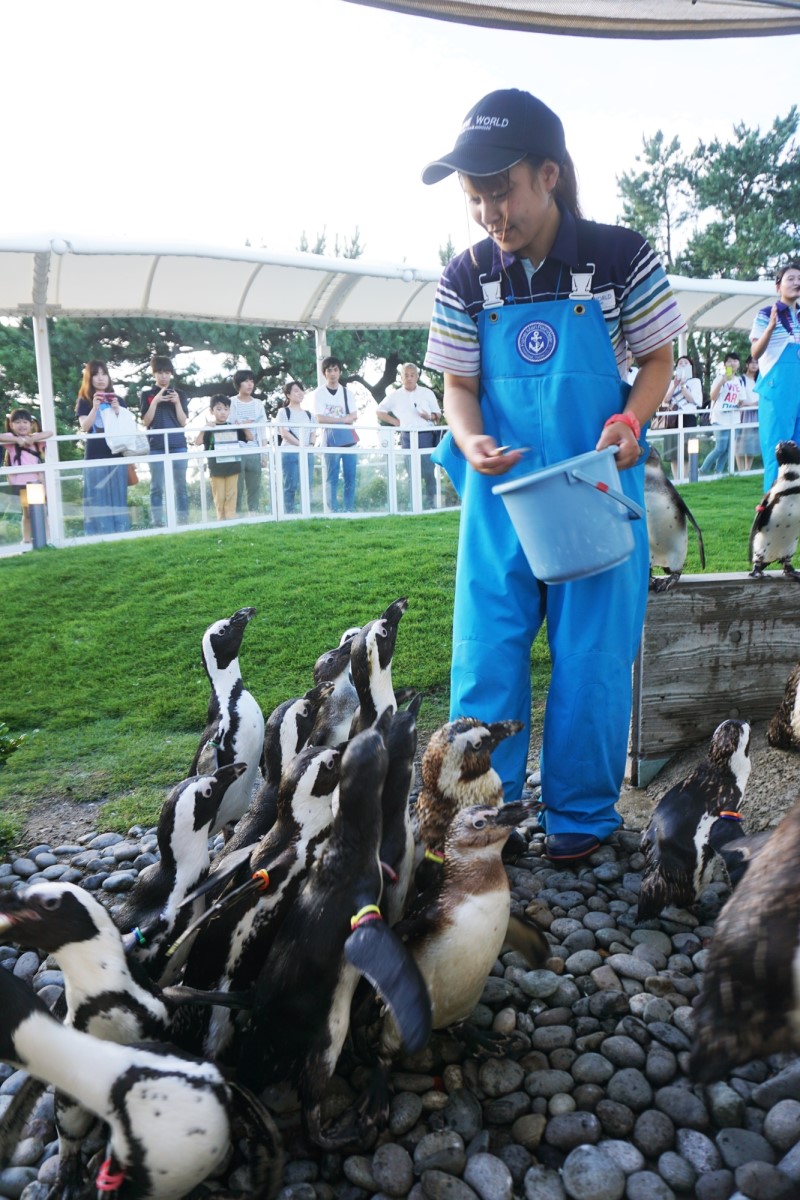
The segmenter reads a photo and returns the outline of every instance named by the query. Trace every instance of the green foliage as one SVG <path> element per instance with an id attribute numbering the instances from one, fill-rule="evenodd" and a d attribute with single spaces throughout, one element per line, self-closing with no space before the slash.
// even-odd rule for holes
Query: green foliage
<path id="1" fill-rule="evenodd" d="M 0 767 L 3 767 L 12 754 L 19 749 L 25 739 L 25 735 L 17 736 L 13 736 L 6 722 L 0 720 Z"/>
<path id="2" fill-rule="evenodd" d="M 798 128 L 799 112 L 793 105 L 785 117 L 777 117 L 766 131 L 737 123 L 730 142 L 717 138 L 698 143 L 692 151 L 684 151 L 677 136 L 669 140 L 660 129 L 654 137 L 643 139 L 643 153 L 635 158 L 641 168 L 618 177 L 618 185 L 623 204 L 623 221 L 647 236 L 671 270 L 693 277 L 719 277 L 750 280 L 772 274 L 777 263 L 800 252 L 800 162 L 794 137 Z M 675 233 L 689 221 L 694 228 L 682 251 L 676 247 Z"/>

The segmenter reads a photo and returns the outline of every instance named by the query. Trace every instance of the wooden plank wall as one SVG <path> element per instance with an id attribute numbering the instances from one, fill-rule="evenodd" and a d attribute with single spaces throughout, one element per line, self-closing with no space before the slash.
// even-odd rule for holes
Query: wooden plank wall
<path id="1" fill-rule="evenodd" d="M 779 704 L 789 672 L 800 659 L 800 585 L 777 572 L 768 572 L 763 580 L 750 579 L 745 573 L 683 576 L 674 591 L 650 594 L 641 648 L 634 669 L 634 695 L 630 743 L 629 777 L 634 786 L 644 786 L 672 754 L 710 735 L 722 720 L 736 717 L 752 721 L 770 718 Z"/>

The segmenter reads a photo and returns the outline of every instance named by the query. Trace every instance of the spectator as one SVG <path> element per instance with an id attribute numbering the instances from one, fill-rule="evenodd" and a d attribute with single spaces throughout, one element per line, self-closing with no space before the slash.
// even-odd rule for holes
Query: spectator
<path id="1" fill-rule="evenodd" d="M 762 308 L 756 316 L 751 331 L 751 353 L 760 362 L 760 374 L 756 388 L 760 399 L 759 410 L 760 443 L 764 468 L 764 492 L 768 491 L 777 477 L 776 445 L 781 441 L 790 440 L 800 443 L 800 313 L 797 308 L 800 297 L 800 262 L 791 261 L 776 273 L 777 300 L 773 305 Z"/>
<path id="2" fill-rule="evenodd" d="M 737 471 L 750 471 L 754 459 L 761 454 L 759 432 L 757 428 L 759 396 L 755 388 L 759 375 L 759 361 L 751 355 L 746 359 L 744 377 L 746 396 L 741 409 L 741 431 L 737 433 L 736 446 Z"/>
<path id="3" fill-rule="evenodd" d="M 211 397 L 209 408 L 211 416 L 211 426 L 200 431 L 194 439 L 196 445 L 202 444 L 206 451 L 217 451 L 214 457 L 208 458 L 208 463 L 212 496 L 218 521 L 235 518 L 237 510 L 237 494 L 241 465 L 240 457 L 230 452 L 239 442 L 246 443 L 253 437 L 249 430 L 231 428 L 229 424 L 231 401 L 229 397 L 219 394 Z"/>
<path id="4" fill-rule="evenodd" d="M 267 419 L 263 401 L 254 397 L 255 377 L 252 371 L 244 369 L 236 372 L 233 379 L 237 392 L 231 403 L 230 422 L 234 426 L 243 425 L 252 433 L 252 441 L 263 451 L 266 441 Z M 246 506 L 250 516 L 260 515 L 262 467 L 262 454 L 253 453 L 242 457 L 242 467 L 238 481 L 237 511 L 242 513 Z"/>
<path id="5" fill-rule="evenodd" d="M 32 532 L 27 493 L 27 484 L 32 483 L 44 483 L 44 475 L 40 472 L 31 470 L 32 467 L 42 463 L 44 458 L 44 440 L 53 436 L 51 431 L 40 431 L 36 420 L 30 411 L 25 409 L 16 409 L 10 413 L 5 422 L 5 432 L 0 433 L 0 444 L 5 446 L 3 465 L 9 467 L 22 467 L 27 469 L 19 472 L 13 472 L 4 477 L 11 489 L 20 499 L 22 522 L 22 545 L 32 545 Z"/>
<path id="6" fill-rule="evenodd" d="M 300 465 L 302 457 L 299 452 L 299 448 L 310 444 L 313 433 L 313 420 L 310 413 L 301 406 L 305 391 L 297 381 L 289 381 L 284 386 L 285 404 L 277 411 L 276 422 L 279 433 L 280 459 L 283 483 L 284 513 L 295 513 L 300 484 Z"/>
<path id="7" fill-rule="evenodd" d="M 331 512 L 340 512 L 337 492 L 340 470 L 343 478 L 343 511 L 354 511 L 355 499 L 357 460 L 355 454 L 342 452 L 345 447 L 355 447 L 359 437 L 353 428 L 358 416 L 356 405 L 349 396 L 346 387 L 339 382 L 342 366 L 340 359 L 328 355 L 321 364 L 326 383 L 317 388 L 314 394 L 314 408 L 318 423 L 329 427 L 324 430 L 323 445 L 327 447 L 337 447 L 339 452 L 325 454 L 326 492 L 327 505 Z"/>
<path id="8" fill-rule="evenodd" d="M 419 385 L 419 370 L 414 363 L 405 363 L 400 368 L 402 385 L 377 405 L 377 417 L 380 424 L 402 428 L 400 435 L 400 446 L 408 451 L 412 444 L 412 434 L 407 430 L 417 430 L 418 445 L 420 449 L 429 449 L 438 443 L 438 434 L 434 427 L 441 419 L 441 410 L 434 394 L 429 388 Z M 435 465 L 428 454 L 423 454 L 419 456 L 427 506 L 434 507 L 436 498 Z"/>
<path id="9" fill-rule="evenodd" d="M 682 355 L 678 358 L 672 377 L 661 406 L 675 416 L 675 421 L 666 427 L 690 429 L 697 426 L 698 414 L 703 402 L 702 386 L 693 360 L 687 355 Z M 675 443 L 662 457 L 677 458 L 680 444 L 679 437 L 668 439 Z M 688 457 L 683 474 L 688 475 Z M 684 453 L 688 454 L 684 439 Z"/>
<path id="10" fill-rule="evenodd" d="M 710 424 L 716 427 L 714 446 L 699 468 L 699 474 L 723 473 L 728 467 L 731 429 L 740 423 L 740 406 L 744 403 L 746 395 L 745 382 L 740 372 L 741 362 L 739 356 L 734 352 L 729 352 L 725 358 L 723 368 L 712 384 L 710 392 L 711 403 Z"/>
<path id="11" fill-rule="evenodd" d="M 100 465 L 88 466 L 83 471 L 83 497 L 84 533 L 90 536 L 130 531 L 130 515 L 127 504 L 128 464 L 123 460 Z M 127 405 L 112 390 L 107 365 L 99 360 L 92 360 L 84 366 L 82 380 L 75 407 L 75 412 L 81 432 L 96 435 L 105 433 L 104 416 L 106 412 L 117 412 Z M 84 456 L 87 462 L 113 458 L 111 450 L 104 437 L 92 436 L 86 438 Z"/>
<path id="12" fill-rule="evenodd" d="M 140 412 L 145 429 L 167 432 L 149 438 L 151 455 L 182 455 L 171 460 L 178 523 L 184 524 L 188 521 L 187 460 L 185 456 L 186 440 L 183 430 L 188 418 L 188 401 L 185 393 L 172 387 L 173 365 L 168 357 L 156 355 L 151 359 L 151 371 L 155 379 L 155 386 L 143 390 L 140 395 Z M 151 477 L 150 491 L 151 519 L 154 526 L 164 526 L 164 494 L 165 460 L 151 459 L 149 464 Z"/>

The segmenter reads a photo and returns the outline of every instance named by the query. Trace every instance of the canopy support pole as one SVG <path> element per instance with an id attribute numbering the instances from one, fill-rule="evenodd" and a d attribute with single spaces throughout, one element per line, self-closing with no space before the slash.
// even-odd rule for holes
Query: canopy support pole
<path id="1" fill-rule="evenodd" d="M 47 294 L 50 254 L 45 252 L 35 254 L 33 289 L 33 305 L 32 322 L 42 428 L 57 432 L 49 338 L 47 323 Z M 58 449 L 56 441 L 48 439 L 45 443 L 45 475 L 47 483 L 47 499 L 51 536 L 56 544 L 63 542 L 63 510 L 61 492 L 61 474 L 54 470 L 47 470 L 47 466 L 58 461 Z"/>

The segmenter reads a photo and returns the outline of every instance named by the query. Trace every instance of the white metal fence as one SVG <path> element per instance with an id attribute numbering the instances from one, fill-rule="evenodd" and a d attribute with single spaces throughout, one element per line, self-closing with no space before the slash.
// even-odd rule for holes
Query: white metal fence
<path id="1" fill-rule="evenodd" d="M 182 452 L 99 459 L 65 458 L 64 449 L 103 435 L 70 435 L 47 439 L 46 460 L 40 467 L 0 467 L 0 555 L 18 552 L 21 545 L 21 498 L 12 489 L 14 474 L 41 472 L 47 494 L 48 541 L 57 547 L 101 540 L 115 540 L 187 529 L 219 528 L 210 487 L 209 460 L 231 456 L 231 446 L 208 451 L 190 445 Z M 396 434 L 405 431 L 395 428 L 376 430 L 375 445 L 369 445 L 362 430 L 362 441 L 352 447 L 278 445 L 272 428 L 263 447 L 239 442 L 234 453 L 243 465 L 257 456 L 260 464 L 260 494 L 257 515 L 248 515 L 245 495 L 235 522 L 278 521 L 320 517 L 343 518 L 421 513 L 458 507 L 458 498 L 446 474 L 430 462 L 431 449 L 418 447 L 417 432 L 411 429 L 409 450 L 396 445 Z M 116 511 L 110 498 L 87 485 L 86 471 L 101 471 L 132 465 L 139 480 L 127 487 L 123 522 L 131 527 L 123 532 L 86 533 L 95 521 L 113 525 Z M 355 500 L 351 511 L 333 511 L 329 502 L 327 472 L 329 460 L 343 465 L 339 456 L 356 458 Z M 151 464 L 163 463 L 163 525 L 157 525 L 151 499 Z M 179 514 L 172 464 L 185 461 L 189 514 L 184 520 Z M 298 465 L 296 490 L 290 488 L 293 463 Z M 339 509 L 344 505 L 342 478 L 337 485 Z M 166 432 L 158 429 L 149 435 L 161 440 Z M 290 504 L 290 491 L 294 491 L 294 506 Z"/>
<path id="2" fill-rule="evenodd" d="M 64 458 L 59 448 L 86 442 L 87 435 L 49 438 L 45 463 L 40 468 L 47 490 L 48 542 L 60 547 L 101 540 L 115 540 L 187 529 L 219 528 L 210 488 L 209 460 L 231 454 L 229 447 L 212 452 L 191 446 L 179 454 L 87 460 Z M 431 449 L 418 447 L 416 431 L 410 430 L 410 450 L 399 447 L 395 435 L 404 431 L 396 427 L 377 430 L 376 446 L 362 441 L 354 447 L 280 447 L 272 435 L 263 448 L 240 442 L 235 454 L 242 460 L 259 455 L 261 490 L 258 514 L 238 513 L 235 522 L 279 521 L 321 517 L 344 518 L 420 513 L 458 508 L 458 498 L 447 476 L 440 468 L 426 469 Z M 647 439 L 659 450 L 667 472 L 677 482 L 689 482 L 696 468 L 703 479 L 702 465 L 723 440 L 713 474 L 754 474 L 763 470 L 756 423 L 729 428 L 682 426 L 682 414 L 677 414 L 681 424 L 672 429 L 651 429 Z M 122 463 L 134 466 L 139 481 L 127 487 L 125 509 L 128 532 L 86 533 L 92 516 L 108 516 L 101 506 L 92 512 L 84 472 L 88 469 L 118 467 Z M 20 551 L 21 511 L 19 496 L 9 487 L 10 477 L 26 468 L 0 468 L 0 556 Z M 326 480 L 327 459 L 339 455 L 356 457 L 355 503 L 351 512 L 331 511 Z M 163 496 L 164 526 L 154 524 L 150 495 L 150 464 L 165 462 Z M 172 463 L 181 460 L 187 463 L 188 517 L 179 520 Z M 289 512 L 285 487 L 289 455 L 300 465 L 294 510 Z"/>

